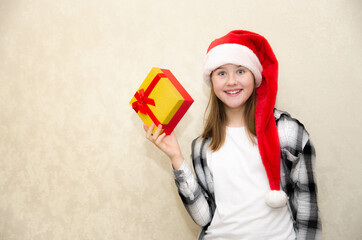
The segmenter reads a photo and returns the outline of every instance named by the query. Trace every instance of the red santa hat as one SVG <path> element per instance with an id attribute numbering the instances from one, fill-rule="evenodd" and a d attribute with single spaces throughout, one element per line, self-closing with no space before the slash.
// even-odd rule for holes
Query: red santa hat
<path id="1" fill-rule="evenodd" d="M 231 32 L 224 36 L 213 41 L 208 48 L 204 68 L 204 79 L 207 84 L 211 86 L 211 75 L 212 71 L 225 64 L 232 64 L 241 65 L 249 69 L 253 74 L 255 79 L 256 95 L 255 124 L 259 150 L 264 167 L 268 178 L 271 191 L 267 194 L 265 200 L 268 205 L 275 208 L 285 206 L 287 199 L 286 193 L 280 190 L 280 162 L 281 164 L 279 137 L 273 112 L 276 99 L 278 84 L 278 62 L 267 40 L 261 35 L 248 31 L 241 30 L 231 31 Z"/>

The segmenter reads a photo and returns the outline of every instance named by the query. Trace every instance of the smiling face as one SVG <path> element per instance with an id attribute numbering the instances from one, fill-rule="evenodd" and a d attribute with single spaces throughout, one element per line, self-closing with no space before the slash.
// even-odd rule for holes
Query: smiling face
<path id="1" fill-rule="evenodd" d="M 243 111 L 244 105 L 249 98 L 252 94 L 254 89 L 254 77 L 251 71 L 244 67 L 232 64 L 226 64 L 221 66 L 212 72 L 211 77 L 212 84 L 215 95 L 224 103 L 226 111 Z"/>

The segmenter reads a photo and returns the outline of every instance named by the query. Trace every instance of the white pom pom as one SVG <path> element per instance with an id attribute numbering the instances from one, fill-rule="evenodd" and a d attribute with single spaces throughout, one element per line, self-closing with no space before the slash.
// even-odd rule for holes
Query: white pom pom
<path id="1" fill-rule="evenodd" d="M 284 191 L 280 191 L 272 190 L 266 196 L 265 200 L 266 204 L 273 208 L 279 208 L 285 206 L 287 202 L 288 198 L 285 192 Z"/>

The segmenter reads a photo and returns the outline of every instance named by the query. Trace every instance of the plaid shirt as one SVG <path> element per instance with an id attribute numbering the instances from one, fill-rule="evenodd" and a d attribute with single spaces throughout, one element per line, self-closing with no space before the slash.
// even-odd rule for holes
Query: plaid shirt
<path id="1" fill-rule="evenodd" d="M 315 151 L 308 134 L 303 125 L 298 120 L 294 119 L 287 113 L 275 109 L 274 114 L 277 126 L 281 150 L 281 186 L 284 192 L 288 195 L 289 199 L 287 204 L 292 218 L 297 240 L 312 240 L 321 238 L 321 224 L 318 210 L 317 199 L 317 188 L 314 175 L 315 155 Z M 187 210 L 195 222 L 199 225 L 203 227 L 198 239 L 200 240 L 204 239 L 205 233 L 212 220 L 216 208 L 213 184 L 213 178 L 207 164 L 206 153 L 211 140 L 199 137 L 194 140 L 192 144 L 192 159 L 194 168 L 196 175 L 196 180 L 190 167 L 184 162 L 179 170 L 174 170 L 176 184 L 181 198 Z"/>

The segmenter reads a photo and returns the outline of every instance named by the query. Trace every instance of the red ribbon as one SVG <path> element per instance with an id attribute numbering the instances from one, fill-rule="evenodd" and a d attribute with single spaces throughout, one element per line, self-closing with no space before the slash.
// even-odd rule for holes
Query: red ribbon
<path id="1" fill-rule="evenodd" d="M 160 123 L 151 110 L 148 105 L 156 106 L 155 105 L 155 103 L 153 99 L 149 98 L 148 97 L 161 78 L 167 77 L 166 76 L 166 75 L 162 73 L 158 73 L 147 88 L 145 92 L 144 89 L 140 89 L 134 96 L 137 100 L 132 105 L 133 109 L 138 113 L 138 111 L 149 116 L 157 127 Z M 166 125 L 163 125 L 163 129 L 164 129 Z"/>
<path id="2" fill-rule="evenodd" d="M 138 101 L 133 102 L 132 106 L 134 110 L 135 110 L 137 114 L 139 110 L 142 114 L 147 114 L 147 109 L 149 109 L 147 105 L 148 104 L 154 106 L 155 106 L 155 103 L 153 99 L 147 97 L 144 93 L 144 89 L 140 89 L 134 96 L 137 100 Z"/>

